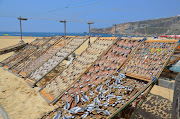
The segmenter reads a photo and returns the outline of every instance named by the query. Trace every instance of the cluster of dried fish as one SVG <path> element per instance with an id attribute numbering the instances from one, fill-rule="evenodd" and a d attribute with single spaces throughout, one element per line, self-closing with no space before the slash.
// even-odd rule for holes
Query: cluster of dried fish
<path id="1" fill-rule="evenodd" d="M 60 49 L 66 45 L 66 43 L 67 43 L 71 40 L 73 39 L 71 38 L 67 38 L 65 39 L 61 37 L 56 37 L 59 39 L 60 39 L 56 44 L 51 47 L 50 48 L 50 49 L 43 54 L 28 65 L 23 68 L 20 74 L 22 74 L 24 77 L 31 73 L 31 72 L 40 66 L 54 55 L 56 54 L 54 53 L 57 53 Z"/>
<path id="2" fill-rule="evenodd" d="M 38 68 L 33 72 L 31 74 L 28 78 L 31 79 L 31 80 L 36 82 L 37 81 L 44 77 L 44 76 L 54 68 L 61 62 L 69 55 L 84 42 L 87 40 L 83 38 L 76 38 L 72 40 L 66 45 L 62 48 L 61 48 L 59 52 L 58 52 L 48 60 L 43 65 Z"/>
<path id="3" fill-rule="evenodd" d="M 160 43 L 158 42 L 144 42 L 139 48 L 125 65 L 122 69 L 123 69 L 123 71 L 128 73 L 128 72 L 136 74 L 145 76 L 150 78 L 151 79 L 154 77 L 156 77 L 160 70 L 167 61 L 170 56 L 170 52 L 171 54 L 176 44 L 175 42 Z"/>
<path id="4" fill-rule="evenodd" d="M 48 84 L 46 86 L 43 90 L 48 94 L 50 94 L 54 99 L 58 97 L 70 84 L 88 68 L 91 64 L 92 63 L 103 53 L 105 49 L 107 49 L 113 44 L 114 40 L 101 39 L 97 39 L 96 41 L 91 44 L 91 47 L 89 47 L 79 56 L 75 59 L 73 61 L 63 72 Z M 98 45 L 100 47 L 95 47 Z"/>
<path id="5" fill-rule="evenodd" d="M 22 68 L 26 67 L 27 65 L 31 65 L 31 63 L 45 52 L 53 45 L 58 41 L 59 41 L 61 37 L 52 37 L 48 42 L 41 47 L 40 47 L 35 51 L 28 57 L 21 62 L 20 62 L 9 69 L 11 70 L 15 73 L 19 73 L 20 72 Z"/>
<path id="6" fill-rule="evenodd" d="M 39 81 L 33 84 L 33 85 L 37 85 L 38 87 L 42 88 L 50 82 L 48 81 L 50 81 L 60 74 L 62 73 L 62 70 L 63 72 L 66 68 L 66 64 L 65 63 L 61 63 L 49 73 L 43 78 Z"/>
<path id="7" fill-rule="evenodd" d="M 49 40 L 50 39 L 44 38 L 42 39 L 37 39 L 32 42 L 28 45 L 24 47 L 24 48 L 20 50 L 16 53 L 12 55 L 6 59 L 1 62 L 2 65 L 3 63 L 4 68 L 8 68 L 14 65 L 30 55 L 32 53 L 39 47 L 42 47 L 40 46 L 45 45 L 43 44 Z"/>
<path id="8" fill-rule="evenodd" d="M 131 46 L 128 51 L 128 53 L 131 53 L 132 49 L 138 45 L 139 43 L 139 41 L 127 40 L 119 40 L 113 45 L 109 51 L 100 57 L 89 70 L 85 73 L 74 83 L 72 87 L 68 88 L 70 89 L 66 91 L 66 96 L 65 94 L 62 98 L 63 100 L 69 98 L 71 98 L 71 95 L 75 95 L 75 92 L 81 93 L 79 92 L 82 91 L 84 92 L 87 91 L 93 86 L 97 85 L 110 76 L 114 73 L 116 72 L 116 71 L 120 66 L 127 58 L 127 56 L 130 54 L 124 55 L 119 55 L 121 54 L 119 53 L 126 54 L 127 50 L 124 50 L 124 46 L 125 47 Z M 119 54 L 117 54 L 118 52 Z"/>
<path id="9" fill-rule="evenodd" d="M 86 119 L 95 118 L 108 118 L 114 115 L 116 111 L 122 108 L 125 103 L 126 103 L 138 92 L 146 85 L 143 81 L 138 80 L 129 78 L 125 76 L 127 72 L 126 68 L 129 62 L 132 64 L 128 67 L 132 72 L 131 68 L 140 68 L 140 66 L 148 72 L 151 73 L 151 70 L 161 70 L 164 66 L 164 64 L 169 58 L 177 45 L 177 43 L 173 42 L 164 43 L 152 42 L 143 42 L 139 48 L 132 55 L 123 66 L 123 70 L 121 72 L 125 73 L 116 73 L 112 76 L 106 72 L 112 71 L 113 68 L 109 66 L 103 68 L 102 66 L 111 62 L 114 68 L 113 64 L 118 64 L 117 60 L 108 60 L 117 55 L 121 58 L 125 56 L 127 57 L 128 52 L 130 53 L 129 49 L 135 49 L 133 48 L 121 45 L 117 43 L 104 55 L 84 74 L 78 79 L 76 83 L 72 84 L 69 88 L 61 97 L 56 104 L 60 106 L 59 108 L 49 113 L 42 117 L 43 119 L 48 118 L 57 118 L 55 117 L 62 118 L 88 118 Z M 140 95 L 131 105 L 136 106 L 141 97 Z M 106 76 L 102 76 L 103 72 L 105 72 Z M 152 65 L 156 66 L 153 68 L 150 66 Z M 135 72 L 133 73 L 136 75 L 139 73 Z M 117 47 L 123 48 L 119 50 Z M 103 61 L 110 61 L 108 62 L 101 62 Z M 139 65 L 141 63 L 144 65 Z M 134 63 L 134 66 L 131 65 Z"/>
<path id="10" fill-rule="evenodd" d="M 133 79 L 126 78 L 125 74 L 118 73 L 111 77 L 110 77 L 105 81 L 104 81 L 100 84 L 93 87 L 89 90 L 85 92 L 81 91 L 80 94 L 78 93 L 74 94 L 76 95 L 71 95 L 72 98 L 69 100 L 69 98 L 61 102 L 60 107 L 61 108 L 56 109 L 42 117 L 42 119 L 54 119 L 58 118 L 57 119 L 61 118 L 66 119 L 75 118 L 73 119 L 84 118 L 88 119 L 95 118 L 108 118 L 106 117 L 112 116 L 113 112 L 114 112 L 122 106 L 133 96 L 132 94 L 146 85 L 144 82 L 137 81 Z"/>

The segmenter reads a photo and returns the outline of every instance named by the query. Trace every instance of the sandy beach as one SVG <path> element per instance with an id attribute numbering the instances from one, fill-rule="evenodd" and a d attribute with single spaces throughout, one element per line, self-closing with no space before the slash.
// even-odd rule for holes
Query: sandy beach
<path id="1" fill-rule="evenodd" d="M 14 45 L 20 42 L 20 37 L 16 36 L 0 36 L 0 49 L 3 48 Z M 38 38 L 43 38 L 41 37 L 23 37 L 24 42 L 29 43 Z M 13 52 L 11 52 L 6 54 L 0 55 L 0 61 L 1 61 L 13 54 Z"/>
<path id="2" fill-rule="evenodd" d="M 0 103 L 4 108 L 8 114 L 8 116 L 12 119 L 34 119 L 38 118 L 47 112 L 52 110 L 56 107 L 54 106 L 50 106 L 43 97 L 39 94 L 38 89 L 39 88 L 33 88 L 29 87 L 27 83 L 21 78 L 18 77 L 7 71 L 2 68 L 0 68 Z M 173 97 L 173 90 L 172 90 L 155 85 L 151 91 L 152 94 L 159 95 L 171 101 L 172 101 Z M 9 36 L 0 36 L 0 49 L 9 46 L 16 44 L 20 41 L 20 37 Z M 88 45 L 88 42 L 87 42 L 77 50 L 74 52 L 79 55 Z M 38 37 L 23 37 L 24 42 L 30 42 L 36 39 Z M 6 54 L 0 55 L 0 61 L 1 61 L 13 54 L 13 52 L 11 52 Z M 96 39 L 95 38 L 91 40 L 93 41 L 92 42 Z"/>
<path id="3" fill-rule="evenodd" d="M 49 106 L 47 102 L 40 95 L 38 91 L 38 89 L 29 87 L 29 86 L 23 79 L 16 76 L 10 73 L 2 68 L 0 68 L 0 102 L 8 114 L 8 115 L 10 118 L 11 119 L 34 119 L 39 117 L 49 111 L 50 111 L 56 107 L 53 106 Z M 2 48 L 16 44 L 20 41 L 20 37 L 16 37 L 10 36 L 9 37 L 5 36 L 0 36 L 0 48 Z M 31 42 L 37 38 L 39 37 L 23 37 L 23 40 L 28 43 Z M 11 52 L 6 54 L 0 55 L 0 61 L 1 61 L 13 54 L 13 52 Z M 0 117 L 1 119 L 1 115 Z"/>

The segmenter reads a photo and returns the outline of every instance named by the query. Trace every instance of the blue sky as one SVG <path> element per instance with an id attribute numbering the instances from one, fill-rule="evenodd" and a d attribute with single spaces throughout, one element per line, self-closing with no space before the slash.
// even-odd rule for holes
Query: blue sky
<path id="1" fill-rule="evenodd" d="M 167 17 L 175 16 L 180 14 L 180 0 L 0 0 L 0 31 L 19 31 L 19 22 L 17 18 L 20 16 L 28 18 L 28 21 L 22 21 L 23 31 L 30 32 L 63 32 L 63 24 L 58 21 L 67 19 L 67 32 L 79 32 L 79 33 L 88 31 L 88 27 L 87 22 L 91 21 L 96 23 L 92 25 L 92 28 L 101 28 L 110 27 L 114 24 L 118 24 L 128 22 L 139 21 L 149 19 L 153 19 Z"/>

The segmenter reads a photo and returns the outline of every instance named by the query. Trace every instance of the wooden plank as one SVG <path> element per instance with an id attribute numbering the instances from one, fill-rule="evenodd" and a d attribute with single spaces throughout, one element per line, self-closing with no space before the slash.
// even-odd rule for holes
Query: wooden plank
<path id="1" fill-rule="evenodd" d="M 0 55 L 3 54 L 17 50 L 18 50 L 26 46 L 28 43 L 22 43 L 14 45 L 4 48 L 0 49 Z"/>
<path id="2" fill-rule="evenodd" d="M 10 67 L 6 66 L 2 66 L 6 69 L 8 69 Z"/>
<path id="3" fill-rule="evenodd" d="M 26 73 L 22 72 L 19 73 L 19 74 L 24 77 L 26 77 Z"/>
<path id="4" fill-rule="evenodd" d="M 180 40 L 146 40 L 146 42 L 158 42 L 162 43 L 167 42 L 178 42 Z"/>
<path id="5" fill-rule="evenodd" d="M 180 55 L 175 55 L 174 53 L 173 57 L 177 57 L 180 58 Z M 175 50 L 175 52 L 176 52 L 176 51 Z"/>
<path id="6" fill-rule="evenodd" d="M 180 51 L 175 51 L 175 53 L 180 53 Z"/>
<path id="7" fill-rule="evenodd" d="M 171 61 L 166 65 L 169 66 L 179 61 L 180 59 L 180 57 L 177 58 L 173 60 L 169 60 Z M 173 56 L 174 56 L 174 55 L 173 54 Z"/>
<path id="8" fill-rule="evenodd" d="M 47 94 L 45 91 L 41 90 L 40 93 L 44 96 L 50 101 L 53 101 L 53 97 L 52 99 L 51 95 Z"/>
<path id="9" fill-rule="evenodd" d="M 128 72 L 126 72 L 126 76 L 132 77 L 138 79 L 144 80 L 149 82 L 152 78 L 140 75 L 134 73 Z"/>

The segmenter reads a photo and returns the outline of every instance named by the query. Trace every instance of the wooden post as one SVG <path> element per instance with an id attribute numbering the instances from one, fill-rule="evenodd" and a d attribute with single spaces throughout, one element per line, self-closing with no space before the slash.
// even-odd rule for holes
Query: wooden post
<path id="1" fill-rule="evenodd" d="M 89 37 L 88 46 L 90 47 L 91 42 L 90 41 L 90 25 L 95 23 L 93 22 L 88 22 L 89 28 Z"/>
<path id="2" fill-rule="evenodd" d="M 21 15 L 18 19 L 20 20 L 20 29 L 21 39 L 20 43 L 24 43 L 24 41 L 22 39 L 22 29 L 21 20 L 27 20 L 27 18 L 21 18 Z"/>

